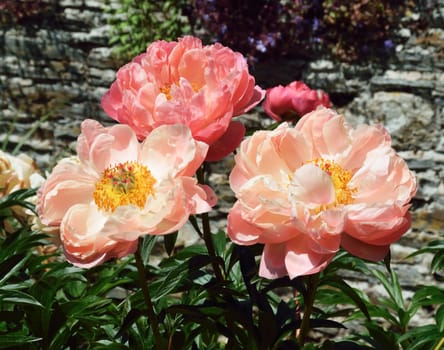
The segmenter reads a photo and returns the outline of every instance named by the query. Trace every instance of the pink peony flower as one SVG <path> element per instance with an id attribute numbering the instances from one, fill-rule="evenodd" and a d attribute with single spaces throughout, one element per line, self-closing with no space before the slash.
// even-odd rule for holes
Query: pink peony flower
<path id="1" fill-rule="evenodd" d="M 307 113 L 315 110 L 319 106 L 329 107 L 331 106 L 328 94 L 321 90 L 312 90 L 307 85 L 300 81 L 295 81 L 284 87 L 280 85 L 269 89 L 267 89 L 263 107 L 265 111 L 270 117 L 279 122 L 287 120 L 288 121 L 294 120 L 301 117 Z"/>
<path id="2" fill-rule="evenodd" d="M 219 143 L 215 151 L 210 149 L 207 160 L 218 160 L 230 153 L 238 146 L 245 133 L 243 126 L 238 122 L 232 121 L 232 117 L 242 114 L 257 105 L 264 97 L 265 91 L 255 85 L 255 78 L 249 74 L 247 63 L 242 55 L 218 43 L 204 47 L 199 39 L 191 36 L 186 36 L 175 42 L 157 41 L 150 45 L 146 52 L 136 57 L 129 63 L 119 69 L 116 80 L 102 99 L 102 105 L 106 113 L 112 118 L 133 128 L 139 138 L 143 139 L 154 129 L 161 125 L 181 123 L 189 127 L 194 138 L 211 146 L 219 140 L 223 140 L 223 146 Z M 239 123 L 233 127 L 233 123 Z"/>
<path id="3" fill-rule="evenodd" d="M 267 278 L 275 278 L 287 275 L 291 278 L 315 273 L 324 269 L 341 246 L 353 254 L 362 258 L 377 261 L 387 254 L 390 244 L 398 240 L 410 227 L 409 203 L 417 189 L 415 177 L 404 162 L 391 147 L 390 137 L 385 129 L 380 126 L 361 125 L 354 129 L 348 126 L 342 116 L 329 109 L 321 108 L 304 116 L 293 129 L 285 122 L 273 131 L 258 131 L 241 143 L 239 152 L 235 157 L 236 164 L 230 175 L 230 184 L 238 200 L 231 209 L 228 218 L 228 235 L 236 244 L 247 245 L 259 243 L 265 244 L 260 266 L 260 275 Z"/>
<path id="4" fill-rule="evenodd" d="M 184 225 L 190 214 L 208 212 L 215 203 L 215 195 L 209 187 L 198 185 L 196 179 L 192 177 L 205 158 L 208 147 L 205 143 L 194 140 L 188 128 L 183 125 L 166 125 L 153 130 L 141 144 L 133 131 L 128 125 L 117 125 L 105 128 L 94 120 L 85 120 L 82 124 L 82 132 L 78 138 L 77 149 L 78 156 L 61 160 L 54 169 L 38 193 L 38 201 L 37 210 L 44 225 L 60 226 L 60 234 L 66 258 L 73 264 L 82 267 L 92 267 L 114 257 L 122 257 L 137 250 L 137 237 L 148 234 L 159 235 L 170 233 L 179 229 Z"/>

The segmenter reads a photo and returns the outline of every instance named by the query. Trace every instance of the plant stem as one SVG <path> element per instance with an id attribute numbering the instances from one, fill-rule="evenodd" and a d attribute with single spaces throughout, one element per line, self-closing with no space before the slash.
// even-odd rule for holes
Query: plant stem
<path id="1" fill-rule="evenodd" d="M 221 283 L 224 279 L 219 265 L 217 262 L 217 257 L 216 252 L 214 248 L 209 218 L 208 213 L 202 213 L 201 216 L 202 223 L 203 237 L 209 256 L 212 257 L 212 266 L 217 279 Z M 204 164 L 197 171 L 196 175 L 199 183 L 201 184 L 205 184 Z"/>
<path id="2" fill-rule="evenodd" d="M 141 256 L 140 252 L 140 248 L 142 243 L 142 238 L 139 238 L 138 247 L 137 251 L 135 252 L 135 256 L 136 264 L 140 280 L 140 283 L 146 306 L 147 306 L 147 315 L 149 319 L 154 336 L 155 343 L 156 345 L 156 349 L 160 350 L 163 348 L 162 341 L 159 329 L 159 324 L 157 316 L 155 312 L 153 304 L 149 293 L 147 280 L 146 278 L 144 265 Z"/>
<path id="3" fill-rule="evenodd" d="M 316 291 L 318 285 L 319 279 L 319 273 L 317 273 L 312 275 L 306 276 L 306 282 L 307 292 L 304 298 L 304 307 L 303 316 L 299 332 L 298 339 L 299 346 L 302 348 L 305 342 L 307 336 L 310 330 L 310 318 L 313 308 Z"/>
<path id="4" fill-rule="evenodd" d="M 208 214 L 209 213 L 202 213 L 203 238 L 208 251 L 209 256 L 213 258 L 212 261 L 212 266 L 216 276 L 217 280 L 221 282 L 224 280 L 219 264 L 217 262 L 217 256 L 213 245 L 212 236 Z"/>

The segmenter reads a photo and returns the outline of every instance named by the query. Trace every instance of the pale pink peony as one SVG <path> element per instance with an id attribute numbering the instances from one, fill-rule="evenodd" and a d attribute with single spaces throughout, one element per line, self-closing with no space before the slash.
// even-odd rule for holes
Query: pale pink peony
<path id="1" fill-rule="evenodd" d="M 314 90 L 310 88 L 304 83 L 300 81 L 295 81 L 285 86 L 280 85 L 266 90 L 266 96 L 263 105 L 264 110 L 270 117 L 279 122 L 284 121 L 291 121 L 301 117 L 307 113 L 314 111 L 318 106 L 330 107 L 331 105 L 328 94 L 321 90 Z"/>
<path id="2" fill-rule="evenodd" d="M 114 257 L 122 257 L 135 251 L 137 247 L 137 238 L 143 235 L 161 235 L 170 233 L 182 227 L 188 219 L 189 215 L 208 212 L 215 203 L 216 197 L 209 187 L 199 185 L 193 175 L 205 158 L 208 147 L 205 143 L 194 140 L 188 128 L 184 125 L 165 125 L 153 130 L 143 142 L 139 143 L 133 130 L 128 125 L 117 125 L 105 128 L 94 120 L 85 120 L 82 124 L 82 132 L 78 138 L 77 149 L 78 156 L 64 159 L 58 163 L 38 193 L 38 212 L 44 225 L 60 226 L 60 234 L 66 258 L 73 264 L 82 267 L 92 267 Z"/>
<path id="3" fill-rule="evenodd" d="M 230 153 L 238 146 L 245 133 L 245 128 L 238 122 L 232 121 L 232 117 L 242 114 L 257 105 L 264 97 L 265 91 L 255 85 L 255 78 L 249 74 L 247 63 L 241 54 L 219 44 L 204 46 L 199 39 L 191 36 L 186 36 L 175 42 L 157 41 L 151 44 L 144 53 L 136 57 L 129 63 L 119 69 L 116 80 L 102 99 L 102 107 L 110 117 L 134 129 L 139 139 L 143 139 L 155 128 L 161 125 L 181 123 L 186 125 L 190 128 L 195 139 L 206 143 L 210 146 L 222 138 L 224 145 L 218 144 L 216 150 L 209 149 L 207 160 L 218 160 Z M 231 123 L 239 123 L 239 125 L 233 127 Z"/>
<path id="4" fill-rule="evenodd" d="M 390 244 L 398 240 L 410 227 L 409 203 L 416 192 L 416 180 L 404 161 L 392 150 L 390 136 L 382 126 L 361 125 L 354 129 L 348 126 L 342 116 L 329 109 L 321 108 L 304 116 L 293 129 L 285 122 L 273 131 L 258 131 L 241 143 L 239 152 L 235 157 L 236 164 L 230 175 L 230 184 L 238 199 L 228 215 L 228 235 L 236 244 L 247 245 L 261 243 L 265 245 L 260 266 L 260 275 L 267 278 L 275 278 L 287 275 L 291 278 L 318 272 L 324 269 L 341 246 L 356 256 L 375 261 L 382 259 L 388 252 Z"/>

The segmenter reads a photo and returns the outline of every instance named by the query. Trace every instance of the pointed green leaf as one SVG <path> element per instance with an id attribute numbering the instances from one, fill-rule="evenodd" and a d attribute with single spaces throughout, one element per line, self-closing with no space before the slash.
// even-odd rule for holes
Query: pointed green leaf
<path id="1" fill-rule="evenodd" d="M 14 347 L 20 347 L 32 343 L 38 342 L 43 339 L 41 338 L 27 335 L 21 332 L 17 332 L 11 333 L 13 332 L 6 334 L 4 334 L 0 335 L 0 349 L 6 349 Z"/>
<path id="2" fill-rule="evenodd" d="M 5 303 L 10 302 L 8 303 L 27 305 L 37 306 L 38 307 L 43 308 L 43 305 L 36 299 L 31 295 L 28 294 L 21 291 L 0 290 L 0 301 Z"/>
<path id="3" fill-rule="evenodd" d="M 139 240 L 140 248 L 141 255 L 144 266 L 148 263 L 151 252 L 156 242 L 157 236 L 153 235 L 145 235 L 144 237 Z M 142 242 L 141 244 L 140 242 L 141 240 Z"/>
<path id="4" fill-rule="evenodd" d="M 337 276 L 325 276 L 321 278 L 320 285 L 325 285 L 333 287 L 339 289 L 343 293 L 348 296 L 353 303 L 361 310 L 368 320 L 372 319 L 371 318 L 366 305 L 357 292 L 341 278 Z"/>

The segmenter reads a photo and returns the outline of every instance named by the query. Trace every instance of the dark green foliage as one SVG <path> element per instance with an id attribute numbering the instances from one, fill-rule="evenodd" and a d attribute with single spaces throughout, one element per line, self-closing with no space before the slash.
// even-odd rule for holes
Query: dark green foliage
<path id="1" fill-rule="evenodd" d="M 183 14 L 184 7 L 188 2 L 184 0 L 150 1 L 143 0 L 118 0 L 119 6 L 116 10 L 110 10 L 113 15 L 110 22 L 113 27 L 113 31 L 110 40 L 110 45 L 115 45 L 117 54 L 124 62 L 145 51 L 148 44 L 156 40 L 174 40 L 185 33 L 189 32 L 189 26 L 187 20 Z"/>
<path id="2" fill-rule="evenodd" d="M 170 349 L 252 349 L 262 350 L 311 349 L 338 350 L 400 349 L 404 350 L 433 349 L 441 342 L 444 329 L 444 290 L 437 286 L 418 286 L 412 298 L 406 301 L 395 269 L 388 271 L 384 264 L 370 264 L 341 251 L 321 275 L 315 290 L 311 276 L 290 279 L 285 277 L 274 280 L 265 280 L 258 277 L 258 262 L 262 249 L 261 245 L 246 247 L 232 244 L 222 230 L 211 236 L 216 256 L 210 256 L 204 244 L 199 244 L 174 250 L 175 234 L 164 238 L 163 248 L 169 254 L 156 267 L 149 264 L 153 250 L 161 247 L 159 239 L 147 236 L 140 242 L 140 255 L 144 265 L 150 294 L 158 317 L 163 346 Z M 7 233 L 3 227 L 0 237 L 0 349 L 117 349 L 153 349 L 154 337 L 139 283 L 139 276 L 132 256 L 104 264 L 87 270 L 74 267 L 63 261 L 61 254 L 40 255 L 35 248 L 49 243 L 47 236 L 31 229 L 23 222 L 16 231 Z M 315 300 L 310 322 L 310 329 L 342 329 L 350 321 L 359 322 L 362 328 L 359 332 L 348 330 L 348 337 L 335 339 L 309 338 L 301 348 L 296 335 L 297 329 L 301 327 L 301 312 L 307 299 L 315 291 Z M 372 302 L 364 291 L 353 288 L 341 275 L 343 271 L 372 275 L 386 289 L 386 296 Z M 22 190 L 0 199 L 0 212 L 4 219 L 13 213 L 9 210 L 13 204 L 34 208 L 26 199 L 36 193 L 31 190 Z M 418 327 L 410 327 L 412 317 L 424 307 L 434 312 L 434 323 Z M 441 243 L 433 243 L 418 253 L 441 251 Z M 217 278 L 212 270 L 217 265 L 221 270 L 223 278 Z"/>

